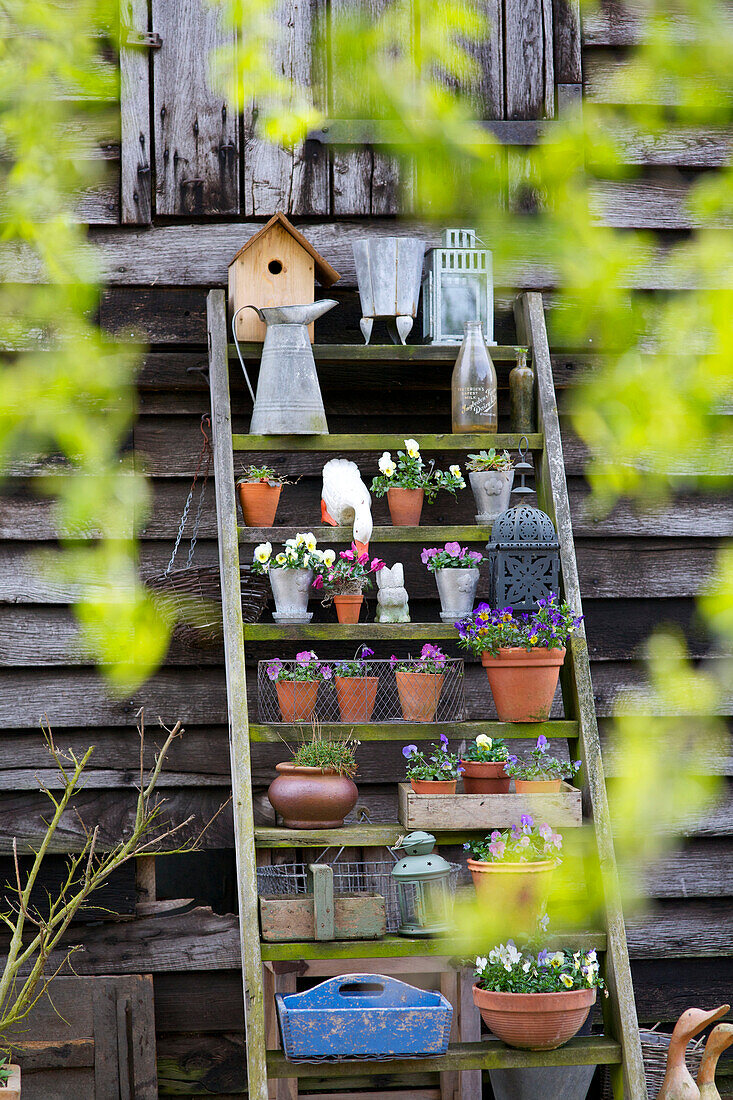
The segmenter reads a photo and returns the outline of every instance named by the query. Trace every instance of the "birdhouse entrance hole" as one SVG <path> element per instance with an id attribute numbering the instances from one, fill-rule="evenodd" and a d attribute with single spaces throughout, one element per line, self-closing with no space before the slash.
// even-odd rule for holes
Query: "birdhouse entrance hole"
<path id="1" fill-rule="evenodd" d="M 283 270 L 283 264 L 278 259 L 272 259 L 268 264 L 268 269 L 271 274 L 276 275 L 280 274 Z"/>

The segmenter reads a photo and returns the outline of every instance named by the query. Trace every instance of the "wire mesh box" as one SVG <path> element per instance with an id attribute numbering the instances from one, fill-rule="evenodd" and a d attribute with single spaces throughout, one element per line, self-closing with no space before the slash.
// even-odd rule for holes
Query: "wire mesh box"
<path id="1" fill-rule="evenodd" d="M 320 722 L 327 723 L 393 722 L 460 722 L 465 718 L 464 662 L 460 658 L 447 658 L 441 674 L 429 674 L 418 671 L 419 660 L 400 659 L 395 668 L 389 659 L 365 660 L 366 676 L 339 676 L 337 669 L 340 660 L 321 661 L 317 680 L 293 680 L 288 677 L 298 666 L 296 660 L 260 661 L 258 667 L 258 702 L 259 720 L 264 723 Z"/>

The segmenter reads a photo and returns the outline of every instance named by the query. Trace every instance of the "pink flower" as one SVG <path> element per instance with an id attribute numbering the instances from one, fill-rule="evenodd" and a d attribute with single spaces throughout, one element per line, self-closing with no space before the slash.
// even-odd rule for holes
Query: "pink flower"
<path id="1" fill-rule="evenodd" d="M 501 837 L 501 832 L 496 829 L 492 831 L 490 838 L 492 843 L 498 841 Z"/>
<path id="2" fill-rule="evenodd" d="M 552 837 L 553 833 L 552 827 L 547 824 L 544 824 L 539 827 L 539 834 L 543 840 L 547 841 Z"/>
<path id="3" fill-rule="evenodd" d="M 451 542 L 445 544 L 445 550 L 451 557 L 456 558 L 461 557 L 461 548 L 459 542 Z"/>
<path id="4" fill-rule="evenodd" d="M 527 848 L 530 844 L 530 839 L 528 835 L 523 835 L 519 841 L 519 848 Z"/>
<path id="5" fill-rule="evenodd" d="M 319 590 L 323 588 L 323 577 L 319 574 L 314 580 L 312 586 L 314 589 Z"/>
<path id="6" fill-rule="evenodd" d="M 371 562 L 371 571 L 377 571 L 385 567 L 385 563 L 379 558 L 374 558 Z"/>
<path id="7" fill-rule="evenodd" d="M 497 841 L 489 844 L 488 848 L 493 857 L 500 860 L 503 857 L 505 849 L 505 843 L 502 841 Z"/>
<path id="8" fill-rule="evenodd" d="M 365 550 L 357 559 L 360 565 L 364 565 L 368 564 L 369 560 L 368 554 Z"/>
<path id="9" fill-rule="evenodd" d="M 427 564 L 430 559 L 434 557 L 438 554 L 438 550 L 434 548 L 424 548 L 421 553 L 421 560 L 423 564 Z"/>
<path id="10" fill-rule="evenodd" d="M 340 551 L 340 557 L 345 560 L 354 561 L 354 553 L 352 550 Z"/>

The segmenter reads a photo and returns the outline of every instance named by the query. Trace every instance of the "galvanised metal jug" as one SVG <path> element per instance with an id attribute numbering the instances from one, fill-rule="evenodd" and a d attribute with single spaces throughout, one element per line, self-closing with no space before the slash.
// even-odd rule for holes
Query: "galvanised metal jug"
<path id="1" fill-rule="evenodd" d="M 269 307 L 244 306 L 237 310 L 232 320 L 232 329 L 240 360 L 254 404 L 249 433 L 258 435 L 328 434 L 327 422 L 308 330 L 309 325 L 339 303 L 335 300 L 323 299 L 310 304 Z M 250 383 L 236 336 L 236 320 L 241 309 L 252 308 L 266 325 L 256 397 Z"/>

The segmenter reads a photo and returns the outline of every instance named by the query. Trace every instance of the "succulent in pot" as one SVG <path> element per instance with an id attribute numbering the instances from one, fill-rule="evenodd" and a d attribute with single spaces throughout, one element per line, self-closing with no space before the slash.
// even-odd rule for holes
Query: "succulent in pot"
<path id="1" fill-rule="evenodd" d="M 441 488 L 452 493 L 467 487 L 458 464 L 450 466 L 448 471 L 436 470 L 432 461 L 426 469 L 417 440 L 410 438 L 404 441 L 405 451 L 398 451 L 396 462 L 388 450 L 383 453 L 378 463 L 380 473 L 372 479 L 371 490 L 378 498 L 386 494 L 393 526 L 418 526 L 424 500 L 432 501 Z"/>
<path id="2" fill-rule="evenodd" d="M 275 472 L 271 467 L 249 465 L 237 480 L 236 486 L 245 524 L 251 527 L 268 527 L 273 526 L 283 485 L 291 483 L 286 477 Z"/>
<path id="3" fill-rule="evenodd" d="M 581 761 L 562 761 L 549 755 L 549 742 L 544 735 L 539 735 L 535 747 L 531 752 L 528 760 L 520 763 L 516 757 L 512 758 L 506 769 L 508 775 L 514 779 L 517 793 L 547 793 L 560 791 L 562 780 L 572 778 L 581 766 Z"/>
<path id="4" fill-rule="evenodd" d="M 373 650 L 363 644 L 357 650 L 353 660 L 334 662 L 333 681 L 335 687 L 342 722 L 366 722 L 370 720 L 375 704 L 379 681 L 379 676 L 370 674 L 369 658 L 373 656 Z"/>
<path id="5" fill-rule="evenodd" d="M 350 736 L 337 740 L 331 740 L 323 736 L 320 726 L 314 721 L 311 739 L 302 742 L 294 749 L 292 761 L 276 764 L 278 775 L 268 788 L 268 799 L 287 827 L 297 829 L 334 828 L 342 826 L 345 818 L 355 805 L 358 797 L 358 791 L 353 779 L 357 769 L 355 756 L 359 743 Z"/>
<path id="6" fill-rule="evenodd" d="M 405 721 L 422 722 L 432 722 L 435 717 L 444 681 L 444 671 L 447 658 L 438 647 L 427 642 L 422 648 L 420 658 L 399 659 L 394 654 L 390 658 L 390 665 L 394 672 L 403 715 Z"/>
<path id="7" fill-rule="evenodd" d="M 333 551 L 325 551 L 322 570 L 313 580 L 313 588 L 322 593 L 324 605 L 332 601 L 336 607 L 338 621 L 344 623 L 358 623 L 364 590 L 371 586 L 371 575 L 384 567 L 384 562 L 377 558 L 370 559 L 366 551 L 360 552 L 356 544 L 352 542 L 351 549 L 340 551 L 337 558 Z"/>
<path id="8" fill-rule="evenodd" d="M 21 1094 L 21 1067 L 10 1062 L 10 1054 L 0 1057 L 0 1095 L 6 1100 L 20 1100 Z"/>
<path id="9" fill-rule="evenodd" d="M 310 590 L 316 573 L 324 569 L 329 561 L 333 562 L 336 554 L 332 551 L 321 551 L 317 549 L 317 541 L 312 532 L 298 532 L 294 538 L 286 540 L 283 550 L 274 556 L 271 542 L 262 543 L 255 548 L 252 568 L 255 573 L 268 574 L 276 606 L 273 616 L 276 622 L 288 624 L 309 622 L 313 615 L 307 609 Z"/>
<path id="10" fill-rule="evenodd" d="M 468 455 L 466 466 L 477 509 L 476 524 L 491 526 L 498 515 L 509 508 L 514 476 L 513 462 L 508 452 L 491 449 Z"/>
<path id="11" fill-rule="evenodd" d="M 450 542 L 445 544 L 443 549 L 435 548 L 422 548 L 421 559 L 428 570 L 434 574 L 441 602 L 441 621 L 452 623 L 471 614 L 480 575 L 478 567 L 483 560 L 483 555 L 477 551 L 472 551 L 456 542 Z"/>
<path id="12" fill-rule="evenodd" d="M 595 950 L 571 952 L 543 949 L 536 953 L 518 949 L 511 939 L 507 944 L 496 945 L 486 956 L 476 958 L 473 997 L 483 1020 L 493 1033 L 511 1047 L 530 1050 L 556 1050 L 575 1036 L 585 1022 L 596 999 L 598 989 L 604 989 Z"/>
<path id="13" fill-rule="evenodd" d="M 486 603 L 481 603 L 471 615 L 456 623 L 461 647 L 480 657 L 486 670 L 499 720 L 510 722 L 540 722 L 548 719 L 566 650 L 565 641 L 581 624 L 583 616 L 577 615 L 565 602 L 559 603 L 556 594 L 552 593 L 549 599 L 539 598 L 537 611 L 515 615 L 511 608 L 493 609 Z"/>
<path id="14" fill-rule="evenodd" d="M 431 793 L 454 794 L 460 770 L 458 754 L 448 752 L 449 739 L 442 733 L 439 740 L 430 746 L 433 751 L 429 753 L 420 751 L 415 743 L 403 746 L 402 753 L 407 760 L 406 773 L 415 793 Z"/>
<path id="15" fill-rule="evenodd" d="M 479 734 L 474 741 L 468 744 L 460 759 L 464 789 L 466 794 L 508 793 L 510 780 L 505 768 L 511 758 L 504 740 L 500 738 L 492 738 L 486 734 Z"/>
<path id="16" fill-rule="evenodd" d="M 284 662 L 279 658 L 274 658 L 266 664 L 266 674 L 275 686 L 283 722 L 311 721 L 315 710 L 320 682 L 332 680 L 332 666 L 319 660 L 313 650 L 298 652 L 294 662 Z"/>
<path id="17" fill-rule="evenodd" d="M 554 831 L 548 823 L 536 826 L 530 814 L 523 814 L 519 823 L 504 831 L 496 829 L 483 839 L 464 844 L 464 849 L 471 853 L 467 860 L 478 899 L 510 915 L 517 926 L 524 923 L 529 927 L 536 923 L 549 893 L 552 874 L 561 861 L 559 854 L 562 849 L 562 836 Z"/>

